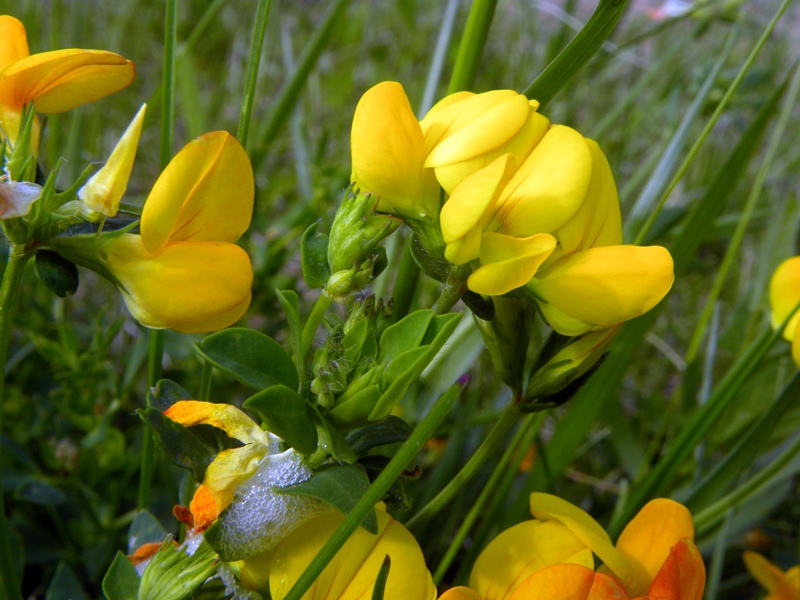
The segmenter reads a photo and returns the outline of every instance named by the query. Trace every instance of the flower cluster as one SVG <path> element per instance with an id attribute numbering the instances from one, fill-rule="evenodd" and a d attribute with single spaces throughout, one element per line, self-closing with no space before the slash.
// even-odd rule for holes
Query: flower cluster
<path id="1" fill-rule="evenodd" d="M 477 94 L 462 92 L 445 97 L 419 122 L 415 119 L 401 84 L 385 81 L 366 92 L 358 104 L 353 121 L 351 144 L 354 186 L 381 198 L 376 210 L 401 216 L 414 229 L 421 222 L 439 222 L 443 250 L 428 241 L 428 251 L 442 254 L 451 265 L 469 265 L 468 289 L 482 295 L 497 296 L 512 292 L 534 300 L 553 330 L 571 336 L 612 326 L 650 311 L 670 289 L 673 279 L 672 258 L 664 248 L 623 245 L 618 195 L 609 165 L 598 145 L 567 126 L 553 124 L 537 111 L 538 103 L 508 89 Z"/>

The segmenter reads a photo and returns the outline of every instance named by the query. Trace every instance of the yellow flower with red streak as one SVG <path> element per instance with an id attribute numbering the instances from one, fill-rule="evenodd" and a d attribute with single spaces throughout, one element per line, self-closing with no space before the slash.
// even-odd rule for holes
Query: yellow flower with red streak
<path id="1" fill-rule="evenodd" d="M 535 493 L 530 498 L 531 511 L 535 519 L 516 525 L 497 536 L 480 555 L 472 571 L 469 587 L 455 587 L 441 596 L 441 600 L 626 600 L 632 598 L 640 600 L 701 600 L 705 583 L 705 571 L 702 558 L 693 543 L 693 525 L 691 515 L 682 505 L 665 498 L 649 502 L 626 527 L 615 546 L 601 526 L 585 512 L 565 501 L 551 495 Z M 593 554 L 605 564 L 595 572 Z"/>
<path id="2" fill-rule="evenodd" d="M 792 355 L 796 364 L 800 367 L 800 311 L 796 312 L 791 316 L 800 302 L 800 257 L 794 257 L 786 260 L 778 267 L 773 275 L 770 286 L 770 301 L 772 309 L 772 326 L 777 329 L 786 319 L 790 319 L 783 332 L 783 337 L 792 343 Z"/>
<path id="3" fill-rule="evenodd" d="M 46 52 L 30 55 L 25 29 L 19 19 L 3 14 L 0 18 L 0 127 L 3 137 L 13 146 L 19 133 L 21 115 L 25 105 L 33 100 L 37 112 L 48 114 L 64 112 L 85 104 L 93 102 L 128 86 L 134 80 L 135 70 L 133 63 L 114 53 L 99 50 L 69 49 Z M 32 145 L 34 153 L 38 147 L 39 126 L 37 122 L 34 126 Z"/>
<path id="4" fill-rule="evenodd" d="M 762 556 L 754 552 L 744 552 L 744 558 L 745 566 L 750 573 L 768 593 L 764 600 L 800 600 L 800 566 L 795 566 L 784 572 Z"/>

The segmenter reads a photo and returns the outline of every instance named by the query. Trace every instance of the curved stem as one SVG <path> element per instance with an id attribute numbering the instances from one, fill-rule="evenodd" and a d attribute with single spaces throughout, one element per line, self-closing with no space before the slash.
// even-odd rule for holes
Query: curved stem
<path id="1" fill-rule="evenodd" d="M 497 422 L 473 455 L 459 472 L 442 491 L 406 523 L 406 527 L 410 529 L 421 527 L 445 508 L 474 476 L 510 428 L 522 415 L 515 404 L 510 404 L 503 412 Z"/>
<path id="2" fill-rule="evenodd" d="M 0 378 L 0 418 L 4 402 L 5 380 L 5 372 L 13 318 L 19 295 L 19 286 L 26 263 L 31 256 L 22 245 L 12 244 L 9 249 L 8 261 L 0 286 L 0 364 L 4 370 Z M 14 569 L 15 562 L 11 550 L 9 531 L 5 514 L 4 497 L 0 490 L 0 580 L 2 584 L 3 597 L 12 600 L 22 600 L 22 596 Z M 0 468 L 4 459 L 0 453 Z"/>

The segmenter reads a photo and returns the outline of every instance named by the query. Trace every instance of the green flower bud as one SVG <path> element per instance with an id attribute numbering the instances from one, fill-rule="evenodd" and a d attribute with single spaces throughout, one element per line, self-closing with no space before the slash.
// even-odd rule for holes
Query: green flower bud
<path id="1" fill-rule="evenodd" d="M 206 542 L 201 544 L 194 553 L 190 555 L 180 548 L 167 541 L 149 562 L 142 575 L 138 595 L 139 600 L 181 600 L 192 597 L 193 592 L 199 588 L 214 572 L 216 567 L 217 556 Z"/>

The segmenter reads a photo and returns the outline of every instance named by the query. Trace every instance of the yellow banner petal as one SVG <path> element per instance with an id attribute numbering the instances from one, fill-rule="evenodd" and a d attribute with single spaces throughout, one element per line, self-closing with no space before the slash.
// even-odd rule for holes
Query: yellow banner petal
<path id="1" fill-rule="evenodd" d="M 494 538 L 479 556 L 473 568 L 470 579 L 470 587 L 484 600 L 508 600 L 518 587 L 531 575 L 547 567 L 562 563 L 573 563 L 592 569 L 594 564 L 592 554 L 585 543 L 561 523 L 554 521 L 541 521 L 531 520 L 516 525 L 504 531 Z"/>
<path id="2" fill-rule="evenodd" d="M 557 316 L 557 312 L 548 312 L 551 306 L 574 319 L 587 323 L 591 327 L 607 327 L 640 316 L 656 305 L 670 289 L 674 278 L 672 258 L 667 250 L 660 246 L 642 247 L 623 245 L 592 248 L 561 258 L 548 267 L 539 271 L 529 284 L 533 292 L 548 304 L 541 307 L 552 327 L 561 334 L 574 335 L 564 331 L 558 322 L 550 318 Z"/>
<path id="3" fill-rule="evenodd" d="M 156 251 L 170 241 L 209 241 L 234 242 L 249 226 L 253 209 L 254 187 L 252 169 L 248 156 L 238 140 L 225 131 L 218 131 L 202 135 L 185 146 L 172 160 L 157 180 L 144 206 L 141 221 L 141 234 L 144 245 L 150 253 Z"/>
<path id="4" fill-rule="evenodd" d="M 564 254 L 570 254 L 587 248 L 622 244 L 622 232 L 620 208 L 616 186 L 608 161 L 596 142 L 586 139 L 591 154 L 592 166 L 591 178 L 586 196 L 576 215 L 555 233 L 561 245 L 561 249 Z"/>
<path id="5" fill-rule="evenodd" d="M 418 544 L 412 534 L 380 508 L 377 512 L 379 534 L 374 536 L 362 528 L 356 530 L 302 598 L 306 600 L 362 600 L 371 596 L 375 581 L 385 557 L 390 555 L 391 565 L 384 595 L 384 600 L 434 600 L 436 591 Z M 301 526 L 275 549 L 273 567 L 270 574 L 270 591 L 274 600 L 282 600 L 317 553 L 344 518 L 338 511 L 318 517 Z"/>
<path id="6" fill-rule="evenodd" d="M 552 232 L 561 227 L 575 215 L 586 197 L 592 173 L 592 159 L 589 147 L 581 134 L 567 126 L 558 125 L 551 127 L 519 168 L 499 199 L 496 213 L 490 225 L 490 229 L 518 237 L 525 237 L 539 233 Z"/>
<path id="7" fill-rule="evenodd" d="M 107 267 L 123 286 L 123 296 L 130 311 L 139 322 L 148 327 L 173 329 L 184 332 L 212 331 L 233 324 L 246 309 L 251 293 L 253 273 L 249 257 L 243 249 L 233 244 L 209 242 L 183 242 L 169 245 L 152 255 L 146 251 L 139 236 L 126 234 L 110 241 L 104 247 L 107 253 Z"/>
<path id="8" fill-rule="evenodd" d="M 37 113 L 59 113 L 95 101 L 128 86 L 136 76 L 133 63 L 114 53 L 98 50 L 66 49 L 36 54 L 17 60 L 0 73 L 0 98 L 8 105 L 19 108 L 31 100 L 35 101 Z"/>
<path id="9" fill-rule="evenodd" d="M 165 411 L 165 416 L 187 427 L 203 424 L 207 424 L 222 430 L 229 436 L 247 444 L 254 443 L 262 445 L 269 445 L 269 439 L 265 431 L 260 428 L 249 416 L 240 409 L 230 404 L 214 403 L 203 401 L 188 400 L 176 402 Z"/>
<path id="10" fill-rule="evenodd" d="M 25 57 L 29 56 L 29 50 L 26 33 L 24 26 L 19 20 L 11 16 L 5 15 L 0 15 L 0 72 L 14 62 Z"/>
<path id="11" fill-rule="evenodd" d="M 371 192 L 381 198 L 381 210 L 420 218 L 436 214 L 439 206 L 439 191 L 431 171 L 425 171 L 423 167 L 426 153 L 422 132 L 403 89 L 399 83 L 386 81 L 374 86 L 363 95 L 356 108 L 351 131 L 351 146 L 353 181 L 362 192 Z"/>
<path id="12" fill-rule="evenodd" d="M 501 295 L 526 284 L 535 274 L 540 266 L 554 250 L 556 246 L 556 239 L 548 234 L 540 234 L 524 238 L 517 238 L 491 232 L 483 232 L 480 251 L 481 267 L 474 271 L 468 280 L 468 286 L 471 290 L 484 295 Z"/>
<path id="13" fill-rule="evenodd" d="M 628 523 L 617 541 L 616 548 L 623 553 L 642 576 L 639 585 L 629 590 L 632 595 L 642 595 L 646 593 L 649 586 L 661 569 L 676 544 L 684 539 L 692 541 L 694 536 L 693 520 L 689 511 L 682 504 L 664 498 L 651 501 Z"/>
<path id="14" fill-rule="evenodd" d="M 606 575 L 596 573 L 590 569 L 579 565 L 560 564 L 547 568 L 532 575 L 524 582 L 510 598 L 510 600 L 628 600 L 629 597 L 618 583 Z"/>

